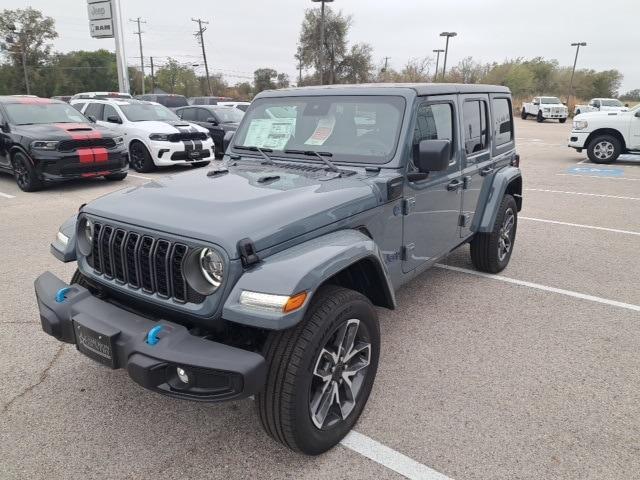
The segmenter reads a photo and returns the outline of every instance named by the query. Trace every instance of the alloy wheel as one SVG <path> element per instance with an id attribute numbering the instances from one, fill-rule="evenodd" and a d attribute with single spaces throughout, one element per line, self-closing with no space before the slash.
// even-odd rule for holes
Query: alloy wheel
<path id="1" fill-rule="evenodd" d="M 512 208 L 508 208 L 505 213 L 503 223 L 500 229 L 498 243 L 498 257 L 500 262 L 504 261 L 504 260 L 510 252 L 513 244 L 513 228 L 515 224 L 515 214 Z"/>
<path id="2" fill-rule="evenodd" d="M 15 178 L 18 185 L 22 190 L 28 187 L 30 180 L 30 175 L 27 167 L 22 159 L 18 158 L 13 161 L 13 169 Z"/>
<path id="3" fill-rule="evenodd" d="M 314 366 L 310 395 L 309 407 L 311 418 L 315 426 L 320 429 L 327 429 L 347 419 L 355 407 L 360 392 L 365 382 L 371 359 L 371 345 L 366 325 L 356 319 L 350 319 L 339 325 L 320 352 Z"/>
<path id="4" fill-rule="evenodd" d="M 131 165 L 135 170 L 139 170 L 143 168 L 145 160 L 145 156 L 144 151 L 142 146 L 136 143 L 134 143 L 130 148 L 130 157 L 131 157 L 130 161 Z"/>
<path id="5" fill-rule="evenodd" d="M 593 152 L 596 157 L 601 160 L 606 160 L 612 157 L 614 153 L 615 149 L 614 145 L 608 141 L 604 140 L 597 143 L 594 148 Z"/>

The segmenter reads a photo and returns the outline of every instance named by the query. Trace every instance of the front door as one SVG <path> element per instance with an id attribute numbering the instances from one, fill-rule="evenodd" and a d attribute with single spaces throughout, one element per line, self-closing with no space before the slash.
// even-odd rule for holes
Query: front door
<path id="1" fill-rule="evenodd" d="M 433 262 L 440 256 L 447 253 L 459 243 L 459 219 L 463 184 L 460 169 L 460 151 L 458 139 L 458 126 L 455 120 L 459 114 L 455 95 L 427 97 L 419 106 L 415 114 L 413 146 L 405 180 L 404 220 L 403 225 L 403 271 L 408 272 L 427 262 Z M 428 139 L 449 139 L 452 143 L 452 154 L 448 169 L 440 172 L 431 172 L 426 176 L 418 172 L 413 161 L 419 142 Z"/>
<path id="2" fill-rule="evenodd" d="M 460 236 L 464 238 L 471 234 L 470 228 L 477 208 L 484 182 L 490 177 L 494 170 L 490 145 L 489 112 L 489 96 L 485 94 L 472 94 L 459 96 L 461 114 L 460 118 L 461 126 L 461 137 L 463 145 L 462 152 L 462 173 L 465 186 L 463 197 Z"/>
<path id="3" fill-rule="evenodd" d="M 3 115 L 2 109 L 0 111 L 0 167 L 8 168 L 10 164 L 10 159 L 8 150 L 10 143 L 10 139 L 8 133 L 8 129 L 9 127 L 7 121 Z M 4 130 L 7 129 L 7 131 Z"/>
<path id="4" fill-rule="evenodd" d="M 636 150 L 640 150 L 640 119 L 639 115 L 640 109 L 636 109 L 636 115 L 631 117 L 630 128 L 629 130 L 630 134 L 630 144 L 631 144 L 629 148 Z"/>

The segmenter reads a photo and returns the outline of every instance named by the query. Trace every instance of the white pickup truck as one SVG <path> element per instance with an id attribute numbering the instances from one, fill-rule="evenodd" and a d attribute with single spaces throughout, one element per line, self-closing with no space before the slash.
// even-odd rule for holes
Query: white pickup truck
<path id="1" fill-rule="evenodd" d="M 539 97 L 534 97 L 532 101 L 523 103 L 522 107 L 521 118 L 525 120 L 530 116 L 534 116 L 539 123 L 540 123 L 547 119 L 557 119 L 561 123 L 565 123 L 568 116 L 568 108 L 556 97 L 551 97 L 541 96 Z"/>
<path id="2" fill-rule="evenodd" d="M 595 163 L 613 163 L 622 153 L 640 154 L 640 104 L 632 109 L 624 112 L 606 111 L 582 113 L 574 118 L 568 146 L 580 152 L 585 149 L 590 160 Z"/>
<path id="3" fill-rule="evenodd" d="M 586 105 L 576 105 L 574 110 L 574 114 L 577 115 L 584 113 L 598 111 L 629 111 L 628 105 L 625 105 L 619 100 L 611 98 L 594 98 Z"/>

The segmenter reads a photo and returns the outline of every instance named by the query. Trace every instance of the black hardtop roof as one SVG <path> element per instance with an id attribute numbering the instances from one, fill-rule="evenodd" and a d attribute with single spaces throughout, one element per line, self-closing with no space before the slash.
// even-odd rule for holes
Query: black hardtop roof
<path id="1" fill-rule="evenodd" d="M 412 90 L 419 96 L 431 95 L 454 94 L 481 93 L 505 93 L 510 94 L 509 88 L 504 86 L 495 85 L 473 84 L 441 83 L 372 83 L 374 84 L 335 85 L 300 87 L 265 91 L 260 93 L 258 97 L 300 96 L 305 95 L 340 94 L 365 95 L 369 94 L 376 95 L 392 94 L 399 91 L 406 90 Z"/>

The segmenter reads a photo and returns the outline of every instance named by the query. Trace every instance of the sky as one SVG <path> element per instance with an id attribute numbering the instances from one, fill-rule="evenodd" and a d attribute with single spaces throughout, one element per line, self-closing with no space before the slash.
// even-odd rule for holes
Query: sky
<path id="1" fill-rule="evenodd" d="M 575 50 L 571 42 L 587 42 L 588 46 L 581 49 L 577 67 L 599 70 L 618 69 L 624 76 L 620 93 L 640 87 L 640 64 L 638 60 L 640 41 L 640 2 L 636 0 L 542 0 L 534 1 L 512 0 L 451 0 L 436 2 L 425 0 L 336 0 L 331 6 L 353 16 L 353 25 L 349 37 L 349 43 L 366 42 L 373 46 L 375 63 L 388 56 L 391 67 L 399 69 L 410 59 L 432 55 L 432 49 L 444 48 L 444 39 L 439 37 L 441 31 L 456 31 L 459 35 L 450 41 L 448 66 L 453 65 L 468 55 L 479 61 L 500 61 L 508 58 L 541 56 L 570 66 L 573 62 Z M 153 56 L 155 64 L 161 64 L 170 56 L 183 63 L 197 64 L 197 73 L 204 73 L 200 48 L 193 35 L 198 26 L 190 19 L 199 17 L 210 22 L 204 35 L 210 72 L 223 73 L 229 83 L 251 80 L 253 71 L 262 67 L 270 67 L 289 74 L 293 82 L 298 76 L 294 56 L 305 8 L 319 8 L 309 0 L 121 0 L 127 57 L 130 65 L 139 65 L 138 37 L 133 33 L 138 27 L 128 19 L 140 17 L 148 23 L 142 25 L 144 57 Z M 31 6 L 54 18 L 59 37 L 53 44 L 57 51 L 114 49 L 114 39 L 91 39 L 89 35 L 86 0 L 2 0 L 2 8 L 23 8 Z"/>

